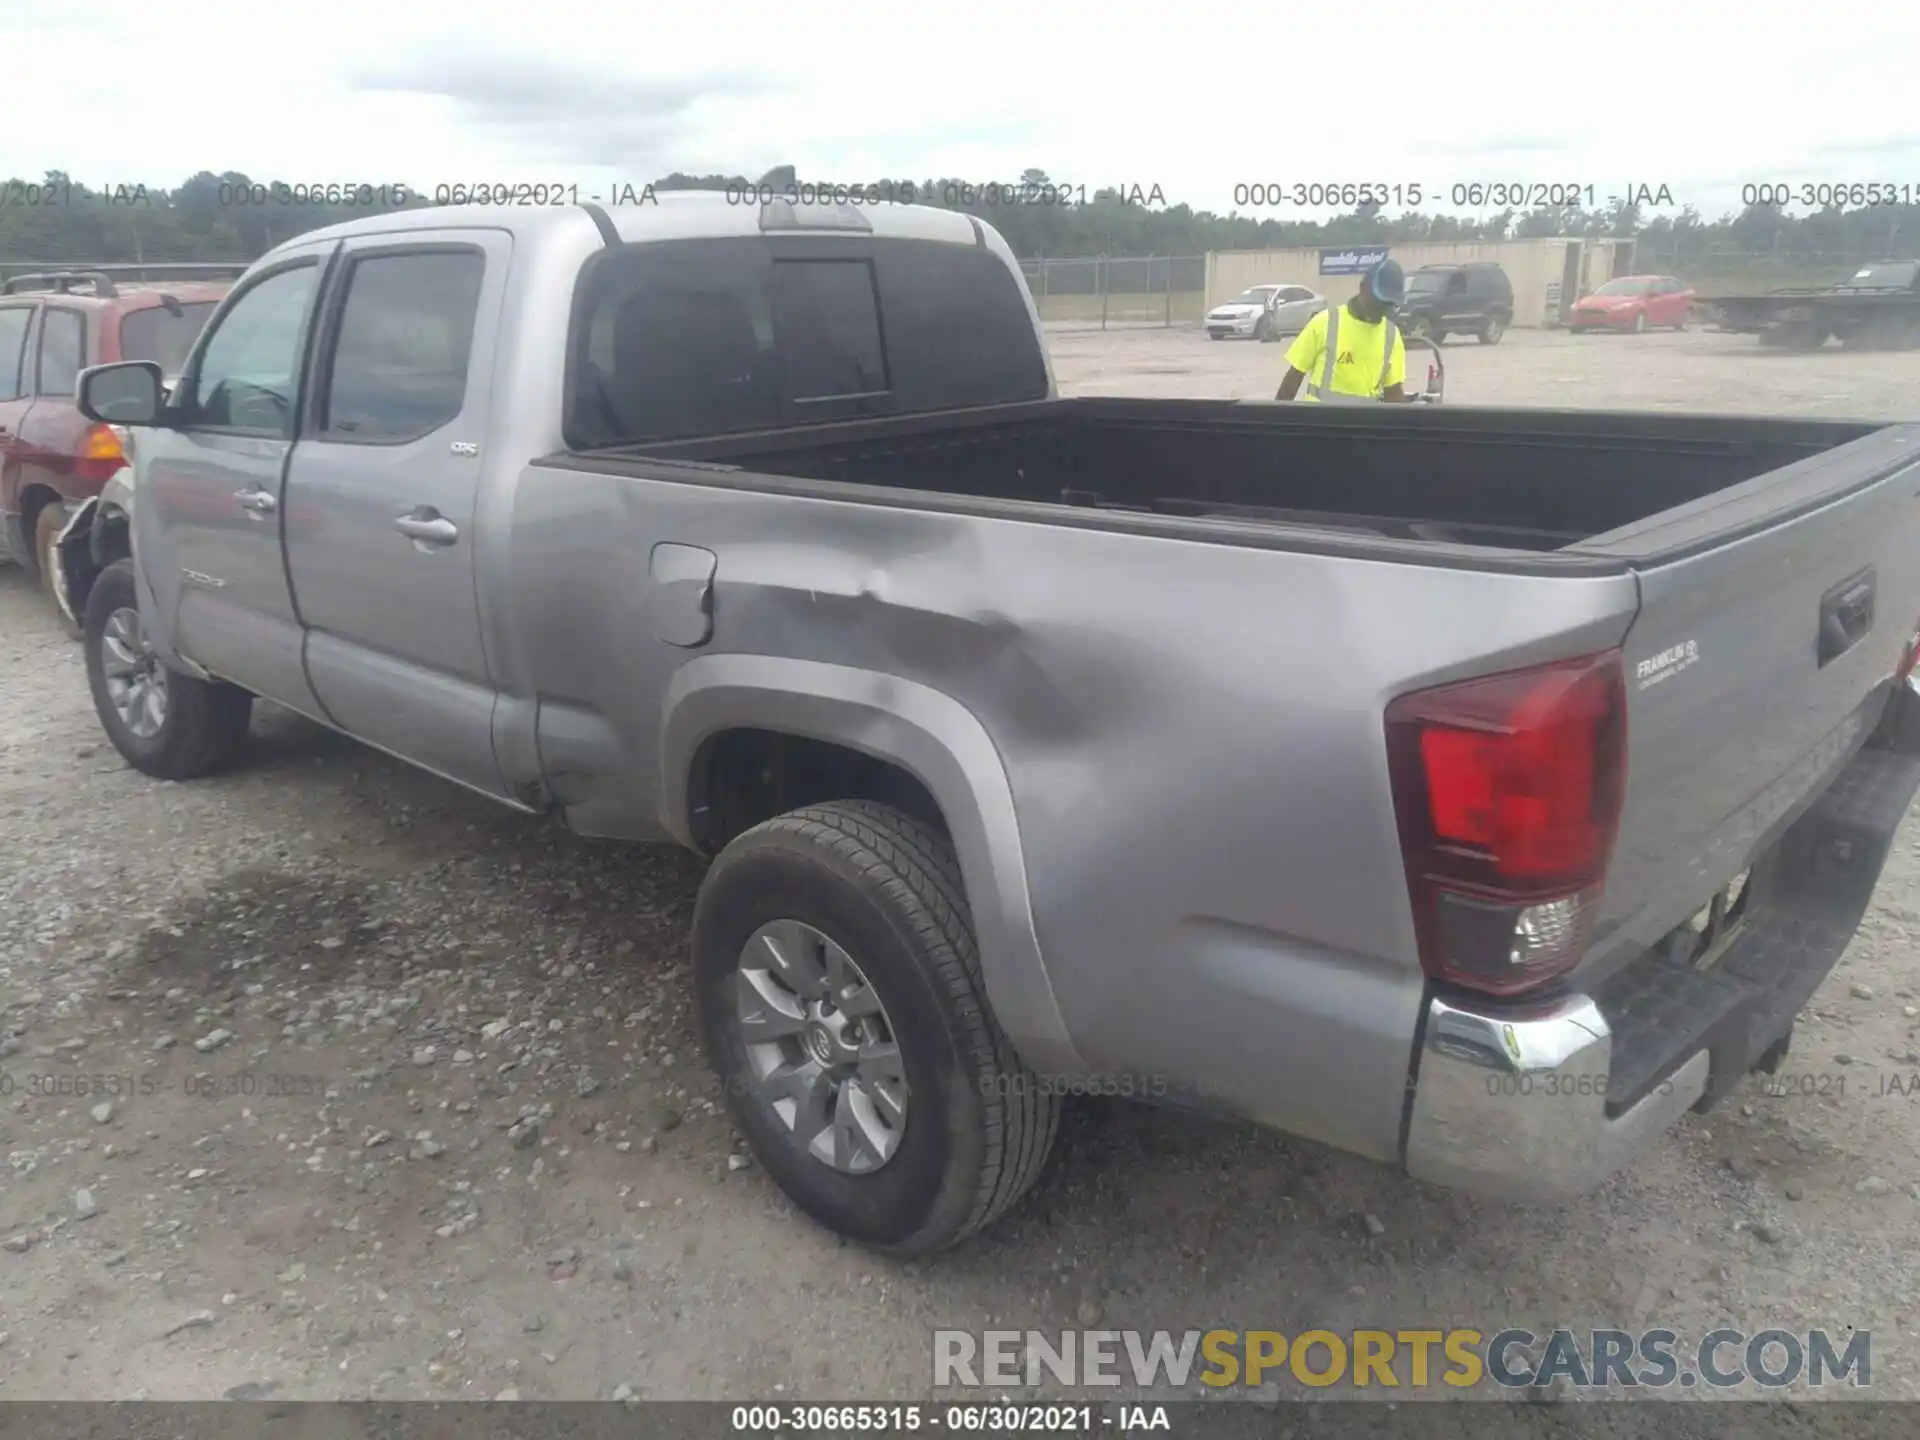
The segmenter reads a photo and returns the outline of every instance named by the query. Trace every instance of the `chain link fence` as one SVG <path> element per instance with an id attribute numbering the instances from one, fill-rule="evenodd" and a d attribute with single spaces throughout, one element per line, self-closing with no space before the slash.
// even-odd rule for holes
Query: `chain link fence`
<path id="1" fill-rule="evenodd" d="M 1162 256 L 1043 258 L 1022 260 L 1023 272 L 1043 320 L 1056 329 L 1102 329 L 1199 324 L 1205 312 L 1206 256 Z"/>

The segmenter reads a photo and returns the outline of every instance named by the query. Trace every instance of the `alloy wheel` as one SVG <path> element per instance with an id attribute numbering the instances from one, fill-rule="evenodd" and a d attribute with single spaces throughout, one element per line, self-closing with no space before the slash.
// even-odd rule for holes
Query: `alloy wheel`
<path id="1" fill-rule="evenodd" d="M 842 946 L 814 927 L 796 920 L 776 920 L 760 927 L 742 949 L 735 977 L 735 1010 L 748 1064 L 746 1081 L 752 1093 L 780 1120 L 793 1147 L 837 1171 L 855 1175 L 875 1172 L 896 1154 L 908 1119 L 908 1090 L 902 1052 L 884 1005 L 858 965 Z"/>

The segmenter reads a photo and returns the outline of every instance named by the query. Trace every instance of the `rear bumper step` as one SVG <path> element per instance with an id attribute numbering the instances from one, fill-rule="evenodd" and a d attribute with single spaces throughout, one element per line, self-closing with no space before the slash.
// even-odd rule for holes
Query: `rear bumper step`
<path id="1" fill-rule="evenodd" d="M 1697 1109 L 1708 1109 L 1733 1089 L 1784 1035 L 1850 943 L 1867 907 L 1902 819 L 1920 783 L 1920 758 L 1870 748 L 1860 752 L 1752 872 L 1745 922 L 1712 969 L 1694 970 L 1655 950 L 1607 980 L 1592 996 L 1613 1034 L 1612 1070 L 1606 1103 L 1609 1116 L 1624 1113 L 1701 1049 L 1710 1054 L 1711 1078 Z"/>

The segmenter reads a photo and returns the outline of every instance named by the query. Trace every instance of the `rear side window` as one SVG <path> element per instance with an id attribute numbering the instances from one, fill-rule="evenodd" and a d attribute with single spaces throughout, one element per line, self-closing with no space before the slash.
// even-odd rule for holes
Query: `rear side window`
<path id="1" fill-rule="evenodd" d="M 31 306 L 0 308 L 0 401 L 19 398 L 23 392 L 22 375 L 26 336 L 33 311 Z"/>
<path id="2" fill-rule="evenodd" d="M 1044 398 L 1047 384 L 1044 360 L 1018 279 L 986 249 L 939 242 L 880 239 L 822 245 L 813 236 L 797 245 L 767 238 L 661 242 L 605 252 L 584 272 L 578 289 L 570 348 L 566 437 L 572 447 L 663 441 L 851 417 L 923 412 Z"/>
<path id="3" fill-rule="evenodd" d="M 130 311 L 121 316 L 119 328 L 120 351 L 122 360 L 151 362 L 159 365 L 164 376 L 177 376 L 184 365 L 189 351 L 215 310 L 215 302 L 180 303 L 178 315 L 161 305 Z"/>
<path id="4" fill-rule="evenodd" d="M 50 307 L 43 312 L 38 369 L 37 393 L 42 396 L 73 397 L 79 372 L 83 365 L 85 323 L 83 317 L 74 311 Z"/>
<path id="5" fill-rule="evenodd" d="M 474 250 L 367 256 L 356 261 L 350 273 L 322 405 L 320 432 L 330 439 L 396 441 L 420 437 L 455 419 L 464 407 L 473 332 L 485 267 L 484 255 Z"/>

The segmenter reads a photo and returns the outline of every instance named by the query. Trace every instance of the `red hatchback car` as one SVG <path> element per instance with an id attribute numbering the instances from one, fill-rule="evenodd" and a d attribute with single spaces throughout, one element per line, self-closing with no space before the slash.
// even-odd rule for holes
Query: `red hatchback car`
<path id="1" fill-rule="evenodd" d="M 46 556 L 73 506 L 96 494 L 126 459 L 123 436 L 111 427 L 90 422 L 74 406 L 75 379 L 82 368 L 120 360 L 148 360 L 157 363 L 170 384 L 194 341 L 244 266 L 177 266 L 201 274 L 215 271 L 228 279 L 118 283 L 103 270 L 16 276 L 0 284 L 0 558 L 22 562 L 50 586 Z"/>
<path id="2" fill-rule="evenodd" d="M 1611 330 L 1638 333 L 1651 328 L 1669 328 L 1680 332 L 1688 328 L 1695 292 L 1682 281 L 1672 276 L 1643 275 L 1614 278 L 1577 302 L 1571 309 L 1568 324 L 1573 331 Z"/>

